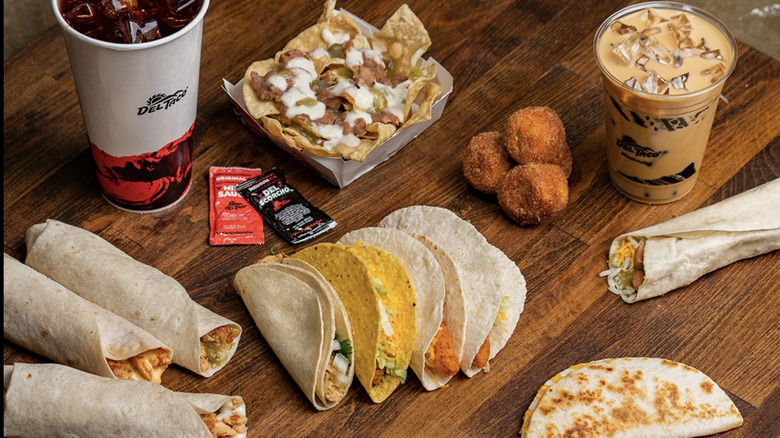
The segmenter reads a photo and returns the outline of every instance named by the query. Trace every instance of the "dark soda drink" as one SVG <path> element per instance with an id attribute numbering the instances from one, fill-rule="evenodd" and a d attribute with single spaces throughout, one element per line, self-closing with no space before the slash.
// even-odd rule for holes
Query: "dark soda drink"
<path id="1" fill-rule="evenodd" d="M 60 12 L 67 23 L 80 33 L 106 42 L 131 44 L 151 41 L 171 35 L 192 21 L 202 7 L 203 0 L 60 0 Z"/>

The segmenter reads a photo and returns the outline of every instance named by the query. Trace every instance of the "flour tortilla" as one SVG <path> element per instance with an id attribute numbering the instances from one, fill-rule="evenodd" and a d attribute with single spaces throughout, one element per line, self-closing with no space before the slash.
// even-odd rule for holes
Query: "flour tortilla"
<path id="1" fill-rule="evenodd" d="M 171 350 L 152 335 L 122 318 L 84 299 L 9 255 L 4 253 L 4 338 L 47 358 L 103 377 L 116 378 L 106 359 L 120 361 L 157 349 L 164 350 L 170 363 Z M 157 380 L 167 366 L 167 363 L 155 372 Z"/>
<path id="2" fill-rule="evenodd" d="M 212 435 L 199 414 L 218 413 L 224 407 L 232 407 L 234 400 L 238 407 L 231 409 L 234 413 L 245 416 L 246 412 L 243 400 L 237 396 L 173 392 L 159 385 L 149 382 L 110 379 L 90 374 L 60 364 L 33 364 L 17 363 L 11 366 L 4 366 L 5 403 L 4 408 L 4 436 L 45 438 L 43 437 L 103 437 L 120 436 L 153 438 L 186 437 L 212 438 Z M 236 438 L 246 438 L 245 432 Z"/>
<path id="3" fill-rule="evenodd" d="M 348 232 L 338 242 L 347 246 L 358 242 L 379 248 L 395 256 L 406 269 L 417 297 L 417 335 L 410 362 L 410 366 L 426 390 L 431 391 L 441 387 L 451 380 L 452 376 L 446 376 L 425 367 L 425 354 L 444 319 L 453 338 L 453 346 L 457 357 L 462 348 L 465 323 L 465 309 L 463 305 L 462 291 L 458 289 L 447 289 L 444 276 L 435 256 L 425 245 L 404 231 L 389 228 L 369 227 Z M 453 327 L 459 329 L 457 342 L 452 332 Z M 449 304 L 448 310 L 445 314 L 445 303 Z"/>
<path id="4" fill-rule="evenodd" d="M 521 438 L 552 437 L 565 436 L 575 430 L 580 436 L 600 436 L 658 438 L 688 437 L 710 435 L 740 426 L 743 420 L 738 410 L 726 393 L 710 378 L 700 371 L 681 363 L 657 358 L 617 358 L 597 361 L 573 366 L 555 376 L 542 386 L 526 412 L 521 430 Z"/>
<path id="5" fill-rule="evenodd" d="M 607 276 L 611 291 L 620 295 L 625 302 L 630 303 L 662 295 L 691 283 L 708 273 L 737 261 L 780 249 L 780 178 L 714 204 L 647 228 L 620 235 L 612 241 L 608 258 L 612 259 L 622 239 L 630 235 L 633 239 L 645 238 L 646 242 L 644 254 L 644 281 L 636 291 L 629 285 L 624 286 L 613 284 L 612 278 L 619 272 L 619 267 L 610 264 L 609 269 L 601 274 Z"/>
<path id="6" fill-rule="evenodd" d="M 25 263 L 84 298 L 126 319 L 149 332 L 172 349 L 174 362 L 204 377 L 209 377 L 224 367 L 235 352 L 240 338 L 241 328 L 238 324 L 211 311 L 193 301 L 185 289 L 178 281 L 156 269 L 134 259 L 102 238 L 86 230 L 50 219 L 44 223 L 34 225 L 27 230 L 27 257 Z M 230 327 L 238 332 L 224 362 L 218 366 L 202 371 L 200 365 L 201 343 L 199 338 L 215 329 L 224 326 Z"/>
<path id="7" fill-rule="evenodd" d="M 333 289 L 311 266 L 299 260 L 287 259 L 280 263 L 270 262 L 251 265 L 241 269 L 236 275 L 234 285 L 263 336 L 284 366 L 317 410 L 326 410 L 336 406 L 347 392 L 349 385 L 344 390 L 339 399 L 328 401 L 325 396 L 325 375 L 331 356 L 331 344 L 334 339 L 342 340 L 349 339 L 352 344 L 349 322 L 343 305 Z M 354 368 L 351 364 L 347 371 L 347 379 L 351 384 L 354 374 Z M 354 353 L 344 355 L 354 364 Z"/>
<path id="8" fill-rule="evenodd" d="M 394 211 L 379 222 L 380 227 L 400 229 L 417 236 L 422 236 L 446 253 L 455 262 L 463 291 L 467 316 L 465 341 L 461 358 L 461 370 L 470 378 L 481 369 L 471 365 L 480 347 L 489 335 L 491 360 L 503 348 L 516 327 L 519 316 L 523 309 L 526 295 L 526 283 L 517 265 L 500 250 L 489 243 L 475 227 L 445 208 L 417 205 Z M 501 318 L 499 314 L 503 298 L 506 304 Z M 485 369 L 489 370 L 489 362 Z"/>

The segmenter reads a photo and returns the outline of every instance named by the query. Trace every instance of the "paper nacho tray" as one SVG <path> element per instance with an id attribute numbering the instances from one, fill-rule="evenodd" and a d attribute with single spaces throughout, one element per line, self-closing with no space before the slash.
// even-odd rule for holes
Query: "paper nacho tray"
<path id="1" fill-rule="evenodd" d="M 303 164 L 314 170 L 333 185 L 343 188 L 378 165 L 386 161 L 407 144 L 440 118 L 453 87 L 453 76 L 434 59 L 430 58 L 423 62 L 435 64 L 437 71 L 437 76 L 434 81 L 442 87 L 442 94 L 434 103 L 430 120 L 418 123 L 395 133 L 392 137 L 377 147 L 361 162 L 334 157 L 322 157 L 290 147 L 280 139 L 272 135 L 247 112 L 243 97 L 243 77 L 238 83 L 234 84 L 223 78 L 223 90 L 228 94 L 234 111 L 244 125 L 254 132 L 269 139 Z M 342 10 L 341 12 L 347 13 L 361 28 L 366 35 L 370 35 L 378 29 L 348 12 Z"/>

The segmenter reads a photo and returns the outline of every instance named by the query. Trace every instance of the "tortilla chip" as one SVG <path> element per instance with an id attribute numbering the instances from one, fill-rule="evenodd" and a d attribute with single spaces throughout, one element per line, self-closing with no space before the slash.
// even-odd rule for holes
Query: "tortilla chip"
<path id="1" fill-rule="evenodd" d="M 390 59 L 393 64 L 391 71 L 404 73 L 409 71 L 420 62 L 422 54 L 431 46 L 431 40 L 423 24 L 410 8 L 405 3 L 388 19 L 383 27 L 372 35 L 370 39 L 372 46 L 384 57 Z"/>

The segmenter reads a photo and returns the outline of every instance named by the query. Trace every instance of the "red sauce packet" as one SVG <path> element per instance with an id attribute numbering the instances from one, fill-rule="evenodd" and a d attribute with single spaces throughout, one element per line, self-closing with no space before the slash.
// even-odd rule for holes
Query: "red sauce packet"
<path id="1" fill-rule="evenodd" d="M 236 189 L 236 185 L 261 174 L 261 169 L 253 169 L 237 167 L 209 167 L 209 193 L 210 203 L 209 220 L 210 228 L 209 245 L 248 245 L 264 243 L 264 237 L 262 217 L 253 207 Z"/>

